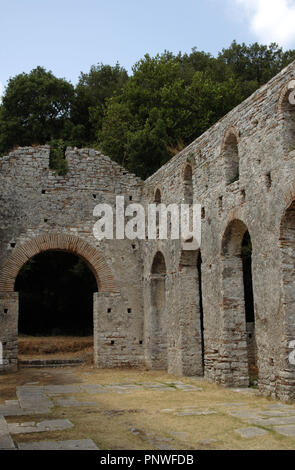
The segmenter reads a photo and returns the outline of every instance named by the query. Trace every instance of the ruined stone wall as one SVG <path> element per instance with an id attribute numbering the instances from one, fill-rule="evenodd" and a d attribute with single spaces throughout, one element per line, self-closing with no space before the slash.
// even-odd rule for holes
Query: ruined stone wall
<path id="1" fill-rule="evenodd" d="M 58 177 L 49 168 L 49 147 L 19 149 L 0 161 L 1 229 L 0 244 L 0 318 L 4 327 L 1 331 L 6 356 L 12 365 L 15 359 L 16 337 L 10 332 L 15 330 L 15 313 L 17 309 L 17 297 L 12 287 L 21 263 L 37 252 L 46 249 L 64 249 L 78 253 L 88 262 L 97 277 L 99 288 L 94 297 L 95 358 L 98 366 L 145 363 L 154 368 L 162 368 L 179 375 L 204 375 L 208 379 L 229 386 L 247 386 L 249 382 L 248 365 L 248 341 L 243 280 L 242 245 L 245 234 L 249 231 L 252 244 L 252 275 L 255 317 L 255 332 L 260 392 L 284 399 L 295 398 L 295 366 L 288 362 L 289 342 L 295 338 L 295 222 L 293 201 L 295 197 L 295 108 L 288 100 L 291 87 L 295 88 L 295 66 L 294 62 L 256 92 L 160 169 L 144 183 L 95 150 L 67 149 L 69 172 L 65 178 Z M 127 202 L 158 203 L 199 203 L 202 207 L 202 242 L 199 250 L 184 251 L 181 240 L 120 240 L 97 242 L 93 236 L 93 208 L 99 201 L 114 204 L 115 195 L 126 195 Z"/>
<path id="2" fill-rule="evenodd" d="M 286 210 L 295 196 L 295 144 L 294 109 L 288 105 L 288 83 L 295 78 L 295 64 L 293 63 L 226 116 L 148 179 L 145 183 L 143 198 L 147 202 L 152 202 L 156 190 L 160 187 L 162 203 L 180 202 L 184 197 L 183 171 L 186 165 L 191 164 L 193 172 L 193 201 L 202 205 L 202 296 L 204 323 L 205 374 L 207 378 L 227 385 L 244 386 L 248 384 L 247 335 L 244 317 L 244 303 L 241 280 L 242 272 L 240 247 L 245 230 L 249 230 L 253 248 L 252 263 L 255 315 L 255 326 L 259 373 L 259 386 L 262 393 L 275 395 L 281 398 L 294 397 L 295 368 L 288 363 L 288 338 L 295 337 L 294 320 L 286 319 L 285 304 L 285 286 L 282 277 L 282 254 L 280 234 L 280 224 Z M 145 316 L 148 311 L 150 284 L 150 267 L 156 251 L 162 251 L 167 264 L 167 287 L 168 371 L 178 373 L 186 362 L 186 373 L 195 373 L 201 364 L 195 364 L 196 359 L 200 357 L 200 327 L 198 303 L 197 271 L 195 267 L 195 290 L 192 276 L 182 280 L 183 267 L 180 262 L 181 248 L 176 242 L 160 240 L 144 244 Z M 184 351 L 188 332 L 197 328 L 191 347 L 191 358 Z M 288 288 L 292 293 L 289 300 L 294 306 L 295 285 L 293 279 Z M 236 151 L 238 152 L 239 178 L 235 177 L 236 168 L 227 166 L 236 161 Z M 191 253 L 191 273 L 195 265 L 195 254 Z"/>
<path id="3" fill-rule="evenodd" d="M 140 201 L 142 184 L 139 179 L 97 151 L 86 149 L 80 150 L 69 148 L 66 153 L 69 169 L 65 177 L 57 176 L 49 167 L 49 146 L 30 148 L 21 148 L 0 159 L 0 199 L 1 203 L 0 220 L 0 314 L 1 321 L 0 340 L 3 344 L 5 362 L 11 365 L 16 364 L 17 344 L 17 319 L 18 305 L 17 294 L 13 292 L 15 279 L 19 270 L 26 261 L 39 252 L 51 249 L 60 249 L 75 253 L 83 258 L 95 274 L 98 284 L 98 293 L 94 297 L 94 323 L 95 357 L 96 363 L 100 366 L 135 365 L 142 362 L 143 318 L 143 305 L 141 281 L 142 273 L 141 256 L 137 241 L 121 240 L 106 240 L 99 242 L 93 235 L 93 227 L 96 220 L 92 212 L 96 204 L 106 202 L 114 206 L 116 194 L 124 195 L 126 200 Z"/>

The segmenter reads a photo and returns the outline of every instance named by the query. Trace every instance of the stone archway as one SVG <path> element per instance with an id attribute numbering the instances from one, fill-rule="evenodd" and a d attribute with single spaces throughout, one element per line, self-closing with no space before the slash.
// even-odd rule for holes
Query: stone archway
<path id="1" fill-rule="evenodd" d="M 283 87 L 280 92 L 278 103 L 277 112 L 277 120 L 281 128 L 282 142 L 283 150 L 287 153 L 291 152 L 294 148 L 295 140 L 295 106 L 292 100 L 289 99 L 292 92 L 294 92 L 295 84 L 295 80 L 293 79 L 287 82 Z"/>
<path id="2" fill-rule="evenodd" d="M 99 292 L 116 292 L 115 284 L 113 274 L 100 250 L 90 244 L 86 241 L 74 235 L 60 234 L 52 233 L 54 234 L 45 234 L 28 240 L 23 243 L 17 244 L 11 255 L 2 269 L 0 275 L 0 292 L 13 292 L 15 280 L 18 273 L 22 266 L 32 257 L 42 252 L 50 250 L 60 250 L 69 252 L 80 256 L 89 266 L 97 281 Z"/>
<path id="3" fill-rule="evenodd" d="M 222 335 L 220 351 L 220 362 L 219 366 L 221 373 L 220 381 L 226 385 L 235 386 L 249 386 L 249 347 L 247 327 L 244 274 L 242 250 L 244 237 L 248 232 L 247 226 L 240 220 L 234 219 L 227 227 L 224 233 L 222 241 L 222 299 L 221 305 L 222 321 Z"/>
<path id="4" fill-rule="evenodd" d="M 97 342 L 96 337 L 98 333 L 95 329 L 98 300 L 98 296 L 102 296 L 107 301 L 109 295 L 118 294 L 112 272 L 100 250 L 81 238 L 71 235 L 54 233 L 41 235 L 18 244 L 17 245 L 3 267 L 0 274 L 0 340 L 3 346 L 3 363 L 0 367 L 0 369 L 9 369 L 14 368 L 17 364 L 18 313 L 18 293 L 14 291 L 15 280 L 22 266 L 30 259 L 41 252 L 50 251 L 63 251 L 75 254 L 83 259 L 94 274 L 97 284 L 99 293 L 94 295 L 94 345 L 95 357 L 97 354 Z M 97 363 L 97 356 L 94 361 Z"/>

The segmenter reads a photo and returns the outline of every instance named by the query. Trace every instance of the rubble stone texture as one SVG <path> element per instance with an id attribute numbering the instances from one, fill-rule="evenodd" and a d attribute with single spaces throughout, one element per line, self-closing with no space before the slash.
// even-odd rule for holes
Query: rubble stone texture
<path id="1" fill-rule="evenodd" d="M 13 291 L 17 274 L 26 261 L 38 253 L 48 250 L 62 250 L 76 254 L 85 260 L 95 275 L 98 288 L 93 305 L 94 359 L 98 367 L 134 366 L 145 364 L 152 368 L 167 369 L 170 374 L 198 376 L 232 387 L 247 387 L 249 383 L 248 360 L 256 358 L 259 371 L 258 387 L 261 393 L 285 400 L 295 399 L 295 366 L 289 362 L 290 343 L 295 337 L 295 107 L 289 103 L 290 83 L 295 77 L 295 63 L 292 63 L 267 84 L 263 86 L 144 182 L 96 150 L 68 148 L 66 153 L 69 169 L 67 176 L 57 176 L 49 167 L 49 146 L 19 148 L 0 160 L 0 340 L 3 350 L 2 370 L 8 370 L 17 367 L 18 293 Z M 200 250 L 185 251 L 181 240 L 96 240 L 93 234 L 94 222 L 93 210 L 97 203 L 107 203 L 114 206 L 117 195 L 125 196 L 125 203 L 197 203 L 202 205 L 202 241 Z M 256 324 L 246 325 L 241 249 L 243 237 L 248 230 L 252 244 L 252 275 Z"/>

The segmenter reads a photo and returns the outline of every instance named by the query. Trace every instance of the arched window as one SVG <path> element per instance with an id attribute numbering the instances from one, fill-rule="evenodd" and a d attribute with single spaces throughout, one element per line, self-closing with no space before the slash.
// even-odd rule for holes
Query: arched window
<path id="1" fill-rule="evenodd" d="M 154 203 L 157 205 L 161 204 L 162 197 L 161 192 L 159 188 L 157 188 L 154 195 Z M 156 216 L 156 224 L 157 232 L 156 237 L 159 238 L 159 232 L 160 216 L 158 211 L 157 209 Z"/>
<path id="2" fill-rule="evenodd" d="M 164 257 L 162 253 L 161 252 L 157 252 L 154 258 L 151 270 L 152 275 L 153 274 L 166 274 L 166 265 Z"/>
<path id="3" fill-rule="evenodd" d="M 225 181 L 227 185 L 239 180 L 240 175 L 239 168 L 239 161 L 238 142 L 237 137 L 233 131 L 229 131 L 224 137 L 223 148 L 223 161 L 224 173 Z"/>
<path id="4" fill-rule="evenodd" d="M 193 202 L 193 192 L 192 173 L 192 169 L 191 165 L 187 164 L 184 170 L 183 176 L 184 192 L 184 203 L 188 204 L 192 204 Z"/>
<path id="5" fill-rule="evenodd" d="M 154 196 L 154 203 L 159 204 L 161 203 L 162 195 L 161 197 L 161 192 L 159 188 L 157 188 Z"/>
<path id="6" fill-rule="evenodd" d="M 289 152 L 295 149 L 295 80 L 291 80 L 283 89 L 279 101 L 279 107 L 278 118 L 282 124 L 283 140 L 283 146 L 285 151 Z"/>

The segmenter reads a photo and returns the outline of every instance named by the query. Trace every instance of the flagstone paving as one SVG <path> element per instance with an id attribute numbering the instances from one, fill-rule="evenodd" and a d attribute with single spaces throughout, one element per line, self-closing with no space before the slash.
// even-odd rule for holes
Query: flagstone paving
<path id="1" fill-rule="evenodd" d="M 247 428 L 237 429 L 236 432 L 240 434 L 243 438 L 251 438 L 266 434 L 267 432 L 268 431 L 258 428 L 254 427 L 251 427 Z"/>
<path id="2" fill-rule="evenodd" d="M 8 424 L 8 429 L 10 434 L 22 434 L 38 432 L 43 432 L 61 430 L 67 429 L 73 427 L 73 424 L 67 419 L 58 419 L 56 420 L 45 420 L 38 423 L 33 422 L 21 423 L 12 423 Z"/>
<path id="3" fill-rule="evenodd" d="M 90 439 L 81 439 L 79 440 L 72 440 L 56 441 L 52 441 L 24 443 L 20 443 L 17 447 L 21 450 L 99 450 L 95 443 Z"/>
<path id="4" fill-rule="evenodd" d="M 67 398 L 56 398 L 55 400 L 55 404 L 59 406 L 66 407 L 74 407 L 79 406 L 77 407 L 85 406 L 89 407 L 90 406 L 97 406 L 97 402 L 81 402 L 77 401 L 74 397 L 69 397 Z"/>
<path id="5" fill-rule="evenodd" d="M 288 436 L 295 437 L 295 426 L 275 426 L 274 429 L 277 432 L 283 435 Z"/>
<path id="6" fill-rule="evenodd" d="M 257 391 L 253 389 L 219 389 L 228 391 L 223 394 L 231 393 L 231 400 L 206 402 L 206 389 L 210 386 L 200 379 L 189 378 L 190 384 L 180 380 L 154 382 L 131 380 L 125 377 L 122 382 L 94 383 L 97 372 L 88 371 L 76 376 L 76 368 L 72 370 L 40 372 L 40 381 L 32 380 L 15 387 L 15 396 L 0 402 L 0 449 L 28 449 L 59 449 L 81 449 L 98 450 L 102 445 L 91 438 L 96 427 L 88 426 L 87 417 L 96 417 L 99 424 L 103 416 L 105 420 L 120 420 L 118 425 L 129 425 L 128 432 L 136 440 L 136 448 L 147 448 L 162 450 L 176 450 L 178 445 L 183 449 L 220 449 L 223 434 L 217 439 L 205 434 L 214 428 L 217 419 L 227 423 L 232 419 L 231 431 L 239 440 L 255 442 L 260 439 L 279 437 L 278 445 L 286 439 L 287 448 L 295 448 L 295 404 L 285 404 L 263 399 L 263 402 L 256 399 Z M 145 408 L 146 402 L 140 402 L 147 396 L 156 396 L 153 401 L 155 418 L 149 418 L 149 414 Z M 159 426 L 158 430 L 149 431 L 149 426 L 157 422 L 161 425 L 161 417 L 172 423 L 170 429 Z M 198 439 L 192 444 L 193 429 L 204 429 L 204 439 Z M 241 392 L 242 401 L 232 401 L 234 397 L 232 392 Z M 85 428 L 81 433 L 77 420 L 85 420 Z M 77 439 L 69 439 L 77 429 Z M 39 437 L 30 441 L 30 435 Z M 48 384 L 47 380 L 58 382 Z"/>
<path id="7" fill-rule="evenodd" d="M 8 425 L 7 425 L 6 421 L 3 416 L 0 416 L 0 450 L 8 449 L 12 449 L 15 447 L 12 439 L 9 433 Z"/>

